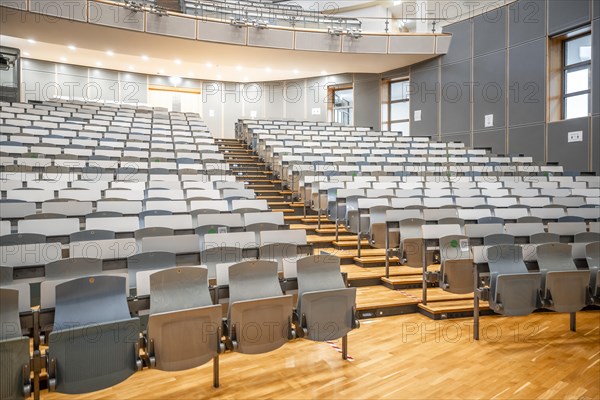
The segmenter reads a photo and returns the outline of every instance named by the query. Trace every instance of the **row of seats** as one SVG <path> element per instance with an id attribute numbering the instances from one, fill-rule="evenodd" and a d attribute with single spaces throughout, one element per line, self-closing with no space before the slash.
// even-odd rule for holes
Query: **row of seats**
<path id="1" fill-rule="evenodd" d="M 276 263 L 267 261 L 246 261 L 228 266 L 228 277 L 230 298 L 227 316 L 222 318 L 221 306 L 213 303 L 208 288 L 208 270 L 203 267 L 176 267 L 156 271 L 148 277 L 150 303 L 147 330 L 142 332 L 139 318 L 130 314 L 126 295 L 126 278 L 118 275 L 92 275 L 65 281 L 54 286 L 55 302 L 53 325 L 48 337 L 48 349 L 37 361 L 44 366 L 49 378 L 49 388 L 63 393 L 80 394 L 113 386 L 145 367 L 169 371 L 187 370 L 204 364 L 212 359 L 214 363 L 213 386 L 219 387 L 218 356 L 226 350 L 249 354 L 269 352 L 298 337 L 316 341 L 343 339 L 345 345 L 348 332 L 359 326 L 355 316 L 355 288 L 346 288 L 340 272 L 339 259 L 329 256 L 312 256 L 297 260 L 298 302 L 294 308 L 291 295 L 283 293 L 278 279 Z M 0 292 L 2 308 L 2 334 L 0 342 L 4 353 L 11 356 L 2 360 L 2 392 L 16 398 L 31 392 L 29 338 L 21 336 L 18 291 L 2 288 Z M 97 340 L 89 341 L 89 329 L 94 329 Z M 40 374 L 41 367 L 33 373 Z M 189 335 L 190 330 L 199 334 Z"/>

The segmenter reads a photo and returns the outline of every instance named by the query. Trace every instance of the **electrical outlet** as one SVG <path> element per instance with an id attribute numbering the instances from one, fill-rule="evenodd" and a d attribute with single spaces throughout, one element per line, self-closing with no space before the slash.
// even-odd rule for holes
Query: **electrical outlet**
<path id="1" fill-rule="evenodd" d="M 574 131 L 568 133 L 568 142 L 579 142 L 583 141 L 583 132 L 581 131 Z"/>

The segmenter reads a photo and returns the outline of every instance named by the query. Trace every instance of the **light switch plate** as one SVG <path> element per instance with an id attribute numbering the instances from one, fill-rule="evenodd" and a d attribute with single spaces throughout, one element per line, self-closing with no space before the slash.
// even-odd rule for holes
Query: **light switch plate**
<path id="1" fill-rule="evenodd" d="M 321 109 L 319 108 L 312 108 L 312 115 L 321 115 Z"/>
<path id="2" fill-rule="evenodd" d="M 581 131 L 574 131 L 568 133 L 568 142 L 579 142 L 583 141 L 583 132 Z"/>
<path id="3" fill-rule="evenodd" d="M 421 121 L 421 110 L 415 110 L 414 113 L 414 121 Z"/>

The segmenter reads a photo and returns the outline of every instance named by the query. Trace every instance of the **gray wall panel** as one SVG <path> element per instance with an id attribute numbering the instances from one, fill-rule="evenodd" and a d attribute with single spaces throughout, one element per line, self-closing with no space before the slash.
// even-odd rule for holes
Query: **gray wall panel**
<path id="1" fill-rule="evenodd" d="M 599 18 L 600 18 L 600 2 L 596 1 L 592 1 L 593 17 L 594 19 Z"/>
<path id="2" fill-rule="evenodd" d="M 390 36 L 389 53 L 392 54 L 429 54 L 435 51 L 435 36 L 415 36 L 406 35 L 402 36 Z"/>
<path id="3" fill-rule="evenodd" d="M 484 147 L 491 148 L 493 153 L 500 154 L 504 154 L 506 146 L 506 133 L 504 129 L 502 130 L 493 130 L 478 132 L 474 132 L 473 137 L 473 147 Z"/>
<path id="4" fill-rule="evenodd" d="M 537 163 L 543 163 L 545 155 L 545 124 L 540 124 L 536 125 L 533 125 L 509 128 L 509 154 L 522 154 L 532 156 Z"/>
<path id="5" fill-rule="evenodd" d="M 410 129 L 411 135 L 416 136 L 420 135 L 437 136 L 438 128 L 438 113 L 439 91 L 438 69 L 436 68 L 411 73 L 412 90 L 410 103 L 411 117 Z M 415 121 L 415 111 L 421 111 L 421 121 Z"/>
<path id="6" fill-rule="evenodd" d="M 160 34 L 191 39 L 196 39 L 196 19 L 179 17 L 171 15 L 167 17 L 163 17 L 150 13 L 146 13 L 146 28 L 147 32 Z"/>
<path id="7" fill-rule="evenodd" d="M 378 113 L 371 109 L 370 105 L 381 103 L 381 83 L 379 74 L 354 74 L 354 124 L 360 126 L 368 126 L 376 129 L 380 129 L 381 123 L 381 106 Z"/>
<path id="8" fill-rule="evenodd" d="M 294 120 L 305 120 L 306 85 L 303 80 L 297 80 L 295 81 L 290 81 L 286 82 L 283 95 L 285 104 L 286 118 Z"/>
<path id="9" fill-rule="evenodd" d="M 505 126 L 506 110 L 505 104 L 506 82 L 506 51 L 497 52 L 473 59 L 474 78 L 473 101 L 474 101 L 473 120 L 473 130 L 492 129 Z M 493 127 L 485 127 L 485 115 L 493 115 Z"/>
<path id="10" fill-rule="evenodd" d="M 546 32 L 546 0 L 521 0 L 510 5 L 509 18 L 509 32 L 510 46 L 517 45 L 532 40 L 544 37 Z"/>
<path id="11" fill-rule="evenodd" d="M 210 131 L 215 137 L 224 137 L 222 126 L 223 109 L 222 96 L 222 87 L 223 83 L 219 82 L 203 82 L 202 89 L 202 117 Z"/>
<path id="12" fill-rule="evenodd" d="M 591 123 L 592 125 L 592 170 L 596 172 L 596 174 L 600 173 L 600 116 L 594 116 Z"/>
<path id="13" fill-rule="evenodd" d="M 1 2 L 3 7 L 13 8 L 21 10 L 27 10 L 27 0 L 5 0 Z M 11 13 L 7 13 L 8 16 Z"/>
<path id="14" fill-rule="evenodd" d="M 65 64 L 57 64 L 57 82 L 60 87 L 60 95 L 72 99 L 74 98 L 79 99 L 83 99 L 86 93 L 86 85 L 88 81 L 88 68 Z"/>
<path id="15" fill-rule="evenodd" d="M 348 53 L 380 53 L 384 54 L 387 53 L 387 36 L 364 36 L 358 39 L 353 39 L 345 35 L 342 40 L 342 51 Z"/>
<path id="16" fill-rule="evenodd" d="M 30 11 L 50 16 L 58 17 L 80 21 L 87 21 L 87 0 L 54 0 L 50 1 L 46 0 L 30 0 Z"/>
<path id="17" fill-rule="evenodd" d="M 136 104 L 148 102 L 148 91 L 147 76 L 145 75 L 119 72 L 120 86 L 120 101 L 124 103 L 131 103 Z"/>
<path id="18" fill-rule="evenodd" d="M 509 125 L 516 125 L 543 122 L 545 121 L 546 85 L 546 39 L 539 39 L 510 49 L 509 62 L 509 84 L 508 88 L 509 120 Z"/>
<path id="19" fill-rule="evenodd" d="M 461 142 L 465 144 L 467 146 L 471 146 L 471 136 L 470 132 L 465 132 L 463 133 L 458 133 L 442 135 L 440 140 L 443 142 Z"/>
<path id="20" fill-rule="evenodd" d="M 473 25 L 474 33 L 473 54 L 477 56 L 506 48 L 506 11 L 504 6 L 475 17 Z"/>
<path id="21" fill-rule="evenodd" d="M 200 20 L 198 22 L 198 39 L 200 40 L 221 42 L 246 45 L 247 27 L 237 27 L 227 24 L 216 22 L 211 22 Z"/>
<path id="22" fill-rule="evenodd" d="M 58 91 L 56 79 L 56 64 L 42 61 L 26 59 L 22 59 L 22 79 L 23 83 L 21 87 L 23 101 L 36 100 L 47 100 L 56 96 Z"/>
<path id="23" fill-rule="evenodd" d="M 441 63 L 446 64 L 464 60 L 471 57 L 471 35 L 472 23 L 469 19 L 454 24 L 443 27 L 443 33 L 452 33 L 452 40 L 447 54 L 443 55 L 441 58 Z"/>
<path id="24" fill-rule="evenodd" d="M 87 92 L 87 96 L 91 101 L 102 100 L 112 102 L 119 102 L 119 73 L 115 71 L 104 70 L 100 69 L 90 69 L 89 74 L 89 80 Z"/>
<path id="25" fill-rule="evenodd" d="M 242 86 L 241 84 L 227 82 L 222 85 L 226 93 L 224 98 L 222 98 L 223 104 L 223 131 L 222 133 L 224 137 L 233 137 L 235 122 L 243 116 Z"/>
<path id="26" fill-rule="evenodd" d="M 144 31 L 144 12 L 135 12 L 120 6 L 95 2 L 91 2 L 89 10 L 89 22 L 97 24 L 139 31 Z"/>
<path id="27" fill-rule="evenodd" d="M 341 37 L 336 36 L 326 33 L 304 32 L 297 31 L 295 38 L 295 48 L 298 50 L 322 51 L 337 52 L 341 52 Z"/>
<path id="28" fill-rule="evenodd" d="M 592 24 L 592 50 L 593 57 L 592 66 L 592 72 L 593 76 L 592 81 L 592 87 L 600 88 L 600 23 L 600 19 L 595 19 Z M 600 92 L 596 89 L 592 94 L 592 109 L 593 114 L 600 114 Z"/>
<path id="29" fill-rule="evenodd" d="M 548 5 L 548 34 L 552 35 L 564 32 L 577 27 L 590 21 L 590 0 L 549 0 Z"/>
<path id="30" fill-rule="evenodd" d="M 561 121 L 548 124 L 548 161 L 560 163 L 564 167 L 565 171 L 588 171 L 589 129 L 589 117 L 580 118 Z M 583 141 L 568 143 L 568 132 L 581 131 L 583 134 Z"/>
<path id="31" fill-rule="evenodd" d="M 284 112 L 283 82 L 264 82 L 263 85 L 265 96 L 265 118 L 278 118 L 286 114 Z"/>
<path id="32" fill-rule="evenodd" d="M 441 116 L 440 127 L 442 136 L 451 133 L 471 131 L 471 104 L 470 100 L 471 74 L 471 61 L 467 60 L 459 63 L 441 66 Z"/>
<path id="33" fill-rule="evenodd" d="M 294 31 L 274 30 L 253 28 L 249 28 L 248 39 L 248 45 L 276 48 L 293 49 L 294 47 Z"/>

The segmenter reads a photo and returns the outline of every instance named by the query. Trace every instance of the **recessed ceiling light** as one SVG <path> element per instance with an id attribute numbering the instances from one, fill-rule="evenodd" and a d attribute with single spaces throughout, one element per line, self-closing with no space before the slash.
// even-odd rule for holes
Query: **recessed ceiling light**
<path id="1" fill-rule="evenodd" d="M 108 50 L 106 53 L 107 55 L 112 57 L 113 55 L 114 57 L 114 52 L 112 50 Z"/>
<path id="2" fill-rule="evenodd" d="M 236 66 L 236 70 L 239 71 L 243 70 L 242 69 L 242 67 L 243 66 L 240 65 Z"/>
<path id="3" fill-rule="evenodd" d="M 133 71 L 135 69 L 134 66 L 130 66 L 127 68 L 131 71 Z"/>
<path id="4" fill-rule="evenodd" d="M 103 65 L 103 63 L 99 61 L 97 61 L 96 64 L 96 66 L 100 66 L 99 67 Z"/>
<path id="5" fill-rule="evenodd" d="M 70 45 L 68 46 L 69 50 L 74 51 L 78 50 L 77 49 L 76 46 L 72 45 Z"/>
<path id="6" fill-rule="evenodd" d="M 211 64 L 213 63 L 207 62 L 206 65 L 207 68 L 212 68 L 213 65 Z"/>
<path id="7" fill-rule="evenodd" d="M 30 53 L 28 52 L 23 52 L 23 55 L 26 56 L 30 56 Z"/>
<path id="8" fill-rule="evenodd" d="M 160 69 L 159 72 L 159 74 L 162 74 L 160 75 L 164 74 L 164 69 Z"/>
<path id="9" fill-rule="evenodd" d="M 144 61 L 148 61 L 149 59 L 150 58 L 146 55 L 142 55 L 141 57 Z"/>
<path id="10" fill-rule="evenodd" d="M 33 39 L 28 39 L 28 42 L 32 44 L 34 44 L 37 42 Z"/>
<path id="11" fill-rule="evenodd" d="M 246 83 L 247 81 L 248 83 L 249 79 L 248 77 L 244 77 L 243 79 Z"/>
<path id="12" fill-rule="evenodd" d="M 299 73 L 298 69 L 294 69 L 293 72 L 294 74 L 298 74 Z"/>
<path id="13" fill-rule="evenodd" d="M 271 72 L 272 71 L 270 67 L 266 67 L 265 70 L 267 72 Z"/>
<path id="14" fill-rule="evenodd" d="M 321 71 L 321 75 L 327 75 L 327 71 L 323 70 Z"/>
<path id="15" fill-rule="evenodd" d="M 179 65 L 180 63 L 181 65 L 181 60 L 177 59 L 175 59 L 174 62 Z"/>
<path id="16" fill-rule="evenodd" d="M 65 62 L 67 62 L 67 58 L 65 57 L 60 57 L 60 61 Z"/>
<path id="17" fill-rule="evenodd" d="M 217 80 L 221 80 L 222 79 L 222 75 L 220 74 L 219 73 L 216 77 Z"/>
<path id="18" fill-rule="evenodd" d="M 194 77 L 195 77 L 195 73 L 193 72 L 189 72 L 189 76 Z"/>

